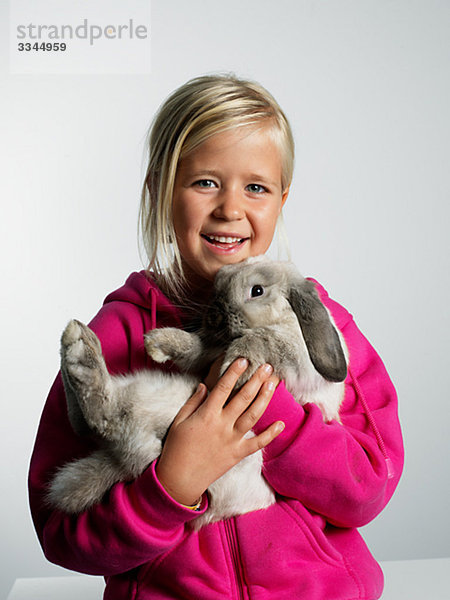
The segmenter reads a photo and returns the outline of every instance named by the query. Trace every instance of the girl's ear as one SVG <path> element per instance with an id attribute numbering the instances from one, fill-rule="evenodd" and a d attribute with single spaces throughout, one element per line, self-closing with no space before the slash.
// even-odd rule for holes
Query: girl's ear
<path id="1" fill-rule="evenodd" d="M 287 199 L 289 193 L 290 187 L 290 185 L 286 187 L 286 188 L 282 193 L 281 202 L 280 213 Z"/>
<path id="2" fill-rule="evenodd" d="M 311 361 L 318 372 L 327 380 L 333 382 L 342 382 L 347 376 L 347 363 L 338 334 L 330 319 L 329 314 L 319 299 L 313 283 L 303 280 L 292 285 L 289 291 L 288 300 L 298 319 Z"/>

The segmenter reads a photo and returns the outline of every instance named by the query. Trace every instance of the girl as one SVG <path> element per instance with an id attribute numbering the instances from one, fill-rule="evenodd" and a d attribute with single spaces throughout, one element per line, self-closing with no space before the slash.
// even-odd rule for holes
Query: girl
<path id="1" fill-rule="evenodd" d="M 370 521 L 383 509 L 393 493 L 402 471 L 403 454 L 395 391 L 379 357 L 354 324 L 353 317 L 316 283 L 318 292 L 346 340 L 350 358 L 341 421 L 325 424 L 316 405 L 299 406 L 272 373 L 270 365 L 263 365 L 239 392 L 231 397 L 233 386 L 247 365 L 237 360 L 219 380 L 215 364 L 205 381 L 180 411 L 170 429 L 160 457 L 135 480 L 115 484 L 100 504 L 74 517 L 49 509 L 45 502 L 46 486 L 57 468 L 70 460 L 93 452 L 95 441 L 75 434 L 70 427 L 60 375 L 54 383 L 42 416 L 31 463 L 29 480 L 31 511 L 46 558 L 68 569 L 106 576 L 105 600 L 214 599 L 221 598 L 339 600 L 380 598 L 383 575 L 356 529 Z M 288 193 L 293 171 L 293 137 L 285 116 L 271 95 L 259 85 L 229 76 L 206 76 L 189 81 L 164 102 L 153 124 L 150 139 L 150 159 L 142 196 L 141 219 L 144 239 L 149 255 L 149 270 L 131 274 L 123 287 L 109 295 L 90 325 L 100 339 L 109 371 L 114 374 L 154 367 L 144 351 L 143 334 L 151 328 L 166 326 L 183 327 L 189 319 L 189 308 L 207 299 L 215 273 L 221 266 L 267 252 Z M 188 523 L 208 508 L 208 486 L 243 458 L 259 448 L 264 448 L 264 476 L 277 494 L 277 502 L 270 507 L 206 526 L 194 533 Z M 252 428 L 256 435 L 251 440 L 243 437 Z"/>

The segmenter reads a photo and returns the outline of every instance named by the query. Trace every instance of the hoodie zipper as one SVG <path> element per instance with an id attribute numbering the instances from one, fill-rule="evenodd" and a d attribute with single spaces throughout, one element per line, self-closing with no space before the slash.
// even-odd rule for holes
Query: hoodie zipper
<path id="1" fill-rule="evenodd" d="M 235 529 L 235 523 L 234 518 L 229 518 L 231 519 L 224 520 L 223 523 L 225 530 L 228 547 L 233 566 L 234 577 L 237 593 L 238 600 L 245 600 L 243 567 L 241 561 L 237 537 Z"/>

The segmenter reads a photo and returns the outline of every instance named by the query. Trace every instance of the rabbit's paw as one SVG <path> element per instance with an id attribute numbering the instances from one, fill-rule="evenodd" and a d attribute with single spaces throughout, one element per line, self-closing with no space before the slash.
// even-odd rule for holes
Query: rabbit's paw
<path id="1" fill-rule="evenodd" d="M 79 402 L 86 401 L 100 392 L 104 393 L 109 384 L 110 378 L 102 354 L 100 342 L 95 334 L 84 324 L 76 320 L 71 320 L 62 334 L 61 343 L 61 369 L 65 386 L 70 388 L 75 394 Z"/>
<path id="2" fill-rule="evenodd" d="M 144 342 L 147 353 L 155 362 L 162 363 L 173 359 L 176 347 L 176 335 L 171 328 L 163 328 L 159 329 L 156 329 L 149 332 L 144 335 Z"/>
<path id="3" fill-rule="evenodd" d="M 145 334 L 144 339 L 145 348 L 150 357 L 156 362 L 161 363 L 171 360 L 177 363 L 184 361 L 187 357 L 196 351 L 196 336 L 185 331 L 176 328 L 169 327 L 152 330 Z"/>

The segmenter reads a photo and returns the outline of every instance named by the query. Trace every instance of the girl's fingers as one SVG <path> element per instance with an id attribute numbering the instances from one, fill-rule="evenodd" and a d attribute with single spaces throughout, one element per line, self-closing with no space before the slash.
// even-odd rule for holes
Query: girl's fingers
<path id="1" fill-rule="evenodd" d="M 207 395 L 207 389 L 204 383 L 200 383 L 194 393 L 181 408 L 175 418 L 174 422 L 178 423 L 185 420 L 193 414 L 199 407 L 204 401 Z"/>
<path id="2" fill-rule="evenodd" d="M 273 376 L 271 378 L 263 383 L 256 397 L 247 409 L 236 419 L 235 428 L 243 435 L 252 429 L 253 427 L 261 417 L 269 404 L 279 380 L 277 377 Z"/>
<path id="3" fill-rule="evenodd" d="M 248 361 L 244 358 L 239 358 L 232 363 L 218 381 L 210 393 L 208 399 L 208 405 L 214 409 L 222 409 L 226 403 L 230 396 L 236 383 L 241 375 L 244 373 L 248 365 Z"/>
<path id="4" fill-rule="evenodd" d="M 234 421 L 237 421 L 245 411 L 251 407 L 251 413 L 255 412 L 260 409 L 259 404 L 254 406 L 254 402 L 262 388 L 263 384 L 267 381 L 273 372 L 273 368 L 268 364 L 260 366 L 246 383 L 242 387 L 230 401 L 225 410 Z M 265 393 L 274 391 L 265 387 L 264 390 Z M 258 417 L 261 415 L 265 408 L 265 405 Z"/>
<path id="5" fill-rule="evenodd" d="M 277 421 L 271 425 L 257 436 L 244 440 L 245 448 L 245 456 L 247 456 L 265 448 L 268 445 L 284 430 L 285 426 L 284 422 L 280 421 Z"/>
<path id="6" fill-rule="evenodd" d="M 222 365 L 224 358 L 224 354 L 220 355 L 212 364 L 208 373 L 204 380 L 205 385 L 207 386 L 208 390 L 212 390 L 215 385 L 219 379 Z"/>

